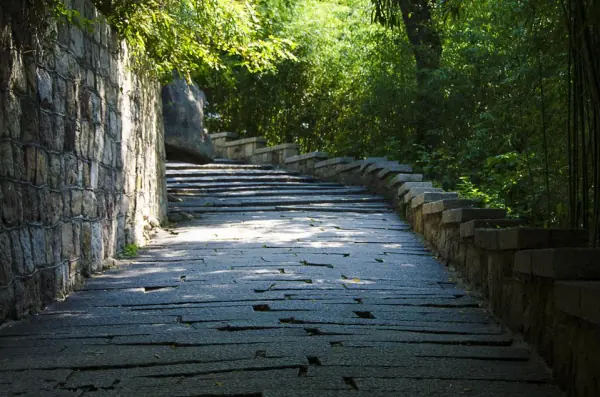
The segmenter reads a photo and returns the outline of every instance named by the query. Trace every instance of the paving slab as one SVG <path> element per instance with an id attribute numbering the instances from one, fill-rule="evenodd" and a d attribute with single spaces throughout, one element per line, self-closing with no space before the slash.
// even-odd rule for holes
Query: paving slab
<path id="1" fill-rule="evenodd" d="M 547 369 L 484 309 L 484 305 L 453 281 L 453 277 L 381 198 L 367 194 L 363 188 L 352 188 L 266 167 L 224 162 L 201 166 L 179 163 L 167 163 L 169 191 L 183 199 L 183 203 L 172 203 L 171 210 L 194 210 L 201 218 L 182 223 L 170 232 L 162 231 L 137 257 L 120 260 L 120 266 L 90 278 L 84 287 L 61 302 L 55 302 L 42 313 L 0 328 L 0 396 L 227 396 L 231 397 L 434 396 L 560 396 Z M 406 169 L 392 169 L 396 184 L 410 188 L 430 187 Z M 374 159 L 357 163 L 365 167 L 380 160 Z"/>

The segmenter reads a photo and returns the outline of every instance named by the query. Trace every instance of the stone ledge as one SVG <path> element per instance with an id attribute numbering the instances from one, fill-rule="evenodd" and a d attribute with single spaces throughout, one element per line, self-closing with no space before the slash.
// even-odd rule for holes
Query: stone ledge
<path id="1" fill-rule="evenodd" d="M 422 205 L 426 203 L 438 201 L 446 199 L 454 199 L 458 198 L 458 193 L 454 192 L 425 192 L 414 197 L 411 202 L 411 208 L 417 208 Z"/>
<path id="2" fill-rule="evenodd" d="M 251 143 L 263 143 L 263 144 L 267 142 L 265 138 L 263 137 L 253 137 L 251 138 L 247 138 L 233 141 L 229 142 L 226 142 L 224 146 L 227 147 L 237 146 L 246 144 Z"/>
<path id="3" fill-rule="evenodd" d="M 369 166 L 379 163 L 389 163 L 390 161 L 386 158 L 378 158 L 374 157 L 376 158 L 368 158 L 364 159 L 362 164 L 361 164 L 359 168 L 361 173 L 365 171 Z"/>
<path id="4" fill-rule="evenodd" d="M 429 215 L 443 212 L 450 209 L 467 208 L 473 208 L 478 207 L 482 204 L 476 201 L 464 199 L 445 199 L 424 204 L 422 209 L 423 215 Z"/>
<path id="5" fill-rule="evenodd" d="M 366 166 L 363 171 L 366 174 L 370 174 L 375 172 L 379 172 L 379 171 L 388 167 L 395 166 L 399 165 L 399 163 L 395 161 L 382 161 L 378 162 L 372 163 Z"/>
<path id="6" fill-rule="evenodd" d="M 428 187 L 415 187 L 411 189 L 403 196 L 403 201 L 404 203 L 408 203 L 414 198 L 422 194 L 431 192 L 434 193 L 442 193 L 445 191 L 444 190 L 440 188 Z"/>
<path id="7" fill-rule="evenodd" d="M 318 152 L 312 152 L 300 155 L 292 156 L 285 159 L 284 162 L 287 164 L 298 162 L 305 160 L 323 158 L 327 158 L 329 153 L 325 152 L 320 152 L 316 151 Z"/>
<path id="8" fill-rule="evenodd" d="M 462 223 L 477 219 L 498 219 L 506 217 L 506 211 L 502 209 L 476 208 L 462 208 L 458 209 L 452 209 L 442 212 L 442 224 Z"/>
<path id="9" fill-rule="evenodd" d="M 600 280 L 600 266 L 597 261 L 600 256 L 600 249 L 586 248 L 551 248 L 549 249 L 523 250 L 515 252 L 514 259 L 514 271 L 518 273 L 557 280 Z"/>
<path id="10" fill-rule="evenodd" d="M 333 158 L 322 161 L 315 164 L 315 169 L 342 164 L 347 164 L 356 160 L 352 157 L 335 157 L 337 158 Z"/>
<path id="11" fill-rule="evenodd" d="M 389 175 L 389 174 L 408 173 L 408 174 L 413 172 L 413 169 L 411 165 L 405 164 L 399 164 L 395 165 L 392 165 L 383 169 L 376 174 L 379 179 L 383 179 Z"/>
<path id="12" fill-rule="evenodd" d="M 387 157 L 380 157 L 376 158 L 370 158 L 358 160 L 352 162 L 341 166 L 340 172 L 347 172 L 356 169 L 360 168 L 361 166 L 367 162 L 378 161 L 387 161 Z"/>
<path id="13" fill-rule="evenodd" d="M 583 230 L 561 229 L 553 229 L 529 227 L 515 227 L 517 228 L 497 229 L 482 229 L 474 231 L 474 244 L 479 247 L 490 250 L 511 250 L 534 249 L 566 247 L 583 247 L 587 246 L 588 236 L 587 231 Z"/>
<path id="14" fill-rule="evenodd" d="M 394 188 L 399 186 L 407 182 L 422 182 L 423 178 L 423 174 L 398 174 L 392 178 L 389 182 L 389 187 Z"/>
<path id="15" fill-rule="evenodd" d="M 570 315 L 580 318 L 597 325 L 600 325 L 600 282 L 596 281 L 562 281 L 554 284 L 554 300 L 558 309 Z"/>
<path id="16" fill-rule="evenodd" d="M 239 136 L 240 135 L 234 132 L 221 132 L 217 133 L 209 134 L 209 137 L 212 139 L 229 138 L 233 139 L 237 139 Z"/>
<path id="17" fill-rule="evenodd" d="M 397 197 L 400 198 L 404 196 L 411 189 L 417 187 L 433 187 L 433 186 L 432 182 L 406 182 L 400 186 L 397 191 Z"/>
<path id="18" fill-rule="evenodd" d="M 262 154 L 281 150 L 292 149 L 299 149 L 299 148 L 298 144 L 292 143 L 287 143 L 283 144 L 257 149 L 254 153 L 255 154 Z"/>
<path id="19" fill-rule="evenodd" d="M 517 226 L 523 225 L 526 223 L 524 221 L 516 219 L 478 219 L 460 224 L 460 233 L 461 237 L 466 238 L 473 237 L 476 229 L 491 229 L 496 230 L 500 228 L 516 227 Z"/>

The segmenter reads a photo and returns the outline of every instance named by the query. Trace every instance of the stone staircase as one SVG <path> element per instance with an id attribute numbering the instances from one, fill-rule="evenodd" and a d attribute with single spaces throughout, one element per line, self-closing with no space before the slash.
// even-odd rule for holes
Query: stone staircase
<path id="1" fill-rule="evenodd" d="M 384 197 L 369 195 L 365 187 L 349 187 L 338 183 L 318 181 L 315 177 L 303 175 L 297 171 L 288 171 L 276 169 L 271 165 L 258 165 L 246 164 L 241 161 L 221 160 L 205 165 L 197 165 L 182 163 L 167 163 L 167 188 L 171 198 L 169 209 L 172 214 L 181 213 L 196 214 L 220 212 L 283 211 L 305 211 L 370 213 L 391 211 Z"/>

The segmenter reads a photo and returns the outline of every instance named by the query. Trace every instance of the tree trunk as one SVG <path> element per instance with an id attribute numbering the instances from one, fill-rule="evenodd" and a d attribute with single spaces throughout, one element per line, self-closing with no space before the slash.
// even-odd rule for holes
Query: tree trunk
<path id="1" fill-rule="evenodd" d="M 432 23 L 431 8 L 432 0 L 397 0 L 400 7 L 408 38 L 412 46 L 416 62 L 416 76 L 418 91 L 417 104 L 418 108 L 416 124 L 416 143 L 430 149 L 437 147 L 439 138 L 436 139 L 435 129 L 439 129 L 439 110 L 442 105 L 442 97 L 440 89 L 431 84 L 433 73 L 439 69 L 442 52 L 442 45 L 440 36 Z"/>

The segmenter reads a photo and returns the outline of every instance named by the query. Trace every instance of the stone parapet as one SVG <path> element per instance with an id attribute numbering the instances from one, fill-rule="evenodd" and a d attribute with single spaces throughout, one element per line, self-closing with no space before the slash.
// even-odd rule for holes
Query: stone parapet
<path id="1" fill-rule="evenodd" d="M 227 158 L 234 160 L 250 161 L 250 160 L 257 150 L 265 147 L 267 140 L 263 137 L 252 137 L 250 138 L 241 139 L 239 140 L 229 141 L 224 144 L 224 149 L 226 153 Z"/>
<path id="2" fill-rule="evenodd" d="M 250 158 L 250 162 L 254 164 L 269 164 L 282 166 L 285 162 L 285 159 L 298 155 L 299 151 L 299 146 L 294 143 L 286 143 L 283 144 L 256 149 Z"/>
<path id="3" fill-rule="evenodd" d="M 328 153 L 324 152 L 312 152 L 310 153 L 302 154 L 290 157 L 284 160 L 285 166 L 287 169 L 300 172 L 306 174 L 313 174 L 314 170 L 315 164 L 320 162 L 328 158 Z"/>
<path id="4" fill-rule="evenodd" d="M 239 138 L 238 134 L 234 132 L 221 132 L 217 133 L 209 134 L 209 135 L 214 146 L 217 157 L 227 157 L 225 146 L 226 143 L 235 140 Z"/>

